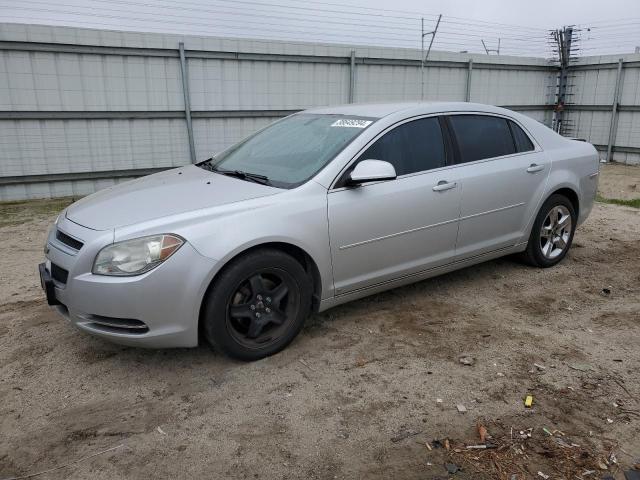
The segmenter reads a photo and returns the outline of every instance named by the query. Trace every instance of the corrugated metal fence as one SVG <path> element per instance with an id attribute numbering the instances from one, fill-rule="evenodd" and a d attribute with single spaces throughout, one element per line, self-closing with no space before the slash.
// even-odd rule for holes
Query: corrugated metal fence
<path id="1" fill-rule="evenodd" d="M 105 31 L 73 28 L 0 24 L 0 200 L 86 194 L 127 178 L 191 162 L 188 122 L 192 123 L 194 158 L 204 159 L 279 117 L 311 106 L 357 102 L 420 100 L 420 53 L 416 50 L 341 46 Z M 550 124 L 557 68 L 542 59 L 433 52 L 425 69 L 425 100 L 467 100 L 506 106 Z M 608 134 L 612 102 L 600 90 L 608 90 L 617 70 L 601 59 L 597 59 L 609 74 L 606 82 L 592 78 L 593 64 L 583 64 L 585 85 L 595 83 L 596 98 L 591 102 L 600 109 L 577 111 L 577 136 L 592 137 L 604 145 L 602 130 Z M 634 131 L 636 116 L 629 120 L 622 116 L 632 112 L 620 106 L 620 132 Z M 625 76 L 622 99 L 630 98 L 628 92 L 634 77 Z M 623 145 L 640 152 L 639 138 L 633 138 Z M 615 147 L 614 155 L 637 155 Z M 633 105 L 639 105 L 637 87 Z M 180 43 L 185 44 L 181 60 Z"/>

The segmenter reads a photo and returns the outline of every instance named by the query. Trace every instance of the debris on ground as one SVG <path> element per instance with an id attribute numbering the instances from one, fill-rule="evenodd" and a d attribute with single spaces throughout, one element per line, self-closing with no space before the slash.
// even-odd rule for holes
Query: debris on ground
<path id="1" fill-rule="evenodd" d="M 490 425 L 492 441 L 480 443 L 453 441 L 445 461 L 463 469 L 470 478 L 476 478 L 475 474 L 482 474 L 481 478 L 492 478 L 508 480 L 520 480 L 533 477 L 547 479 L 564 478 L 568 479 L 601 480 L 597 473 L 599 471 L 603 473 L 619 471 L 613 444 L 607 444 L 606 456 L 599 450 L 597 441 L 589 440 L 590 436 L 573 430 L 568 435 L 558 429 L 541 427 L 546 435 L 534 435 L 534 427 L 520 429 L 513 426 L 506 426 L 500 421 L 477 420 L 476 427 L 479 437 L 481 430 L 486 440 L 489 430 L 485 425 Z M 640 480 L 640 478 L 631 476 L 629 480 Z M 569 436 L 575 439 L 580 441 L 574 442 Z"/>
<path id="2" fill-rule="evenodd" d="M 531 428 L 524 430 L 520 430 L 519 433 L 520 438 L 524 439 L 531 438 L 532 436 L 533 428 Z"/>
<path id="3" fill-rule="evenodd" d="M 458 471 L 462 469 L 457 465 L 453 463 L 445 463 L 445 467 L 448 473 L 450 474 L 454 474 L 458 472 Z"/>
<path id="4" fill-rule="evenodd" d="M 533 404 L 533 396 L 529 395 L 528 394 L 525 398 L 524 404 L 526 408 L 531 408 Z"/>
<path id="5" fill-rule="evenodd" d="M 416 430 L 408 428 L 402 428 L 395 436 L 391 438 L 391 442 L 396 443 L 407 438 L 412 437 L 418 435 L 423 432 L 421 431 L 423 430 Z"/>
<path id="6" fill-rule="evenodd" d="M 590 365 L 582 364 L 570 364 L 569 367 L 570 368 L 577 371 L 586 372 L 590 370 L 592 370 L 592 368 Z"/>
<path id="7" fill-rule="evenodd" d="M 481 443 L 485 443 L 486 439 L 488 436 L 488 431 L 486 427 L 479 422 L 478 422 L 476 426 L 477 426 L 478 435 Z"/>
<path id="8" fill-rule="evenodd" d="M 437 440 L 433 440 L 431 445 L 432 445 L 434 449 L 437 449 L 444 448 L 444 444 L 443 441 L 436 439 Z"/>
<path id="9" fill-rule="evenodd" d="M 467 355 L 463 355 L 459 357 L 459 362 L 464 365 L 469 366 L 470 366 L 474 365 L 475 361 L 475 358 L 472 357 Z"/>
<path id="10" fill-rule="evenodd" d="M 483 443 L 485 444 L 473 445 L 469 445 L 465 448 L 470 449 L 478 449 L 476 450 L 483 449 L 492 449 L 497 448 L 497 446 L 493 444 L 489 443 Z"/>
<path id="11" fill-rule="evenodd" d="M 624 472 L 625 478 L 627 480 L 640 480 L 640 470 L 632 469 L 634 470 L 629 470 Z"/>
<path id="12" fill-rule="evenodd" d="M 459 413 L 463 413 L 467 412 L 467 411 L 466 407 L 462 404 L 458 404 L 456 407 Z"/>

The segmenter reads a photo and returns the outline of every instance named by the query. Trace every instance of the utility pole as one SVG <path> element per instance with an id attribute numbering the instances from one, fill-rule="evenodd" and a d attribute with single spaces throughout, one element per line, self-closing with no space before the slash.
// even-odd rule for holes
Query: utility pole
<path id="1" fill-rule="evenodd" d="M 560 72 L 558 80 L 556 100 L 554 110 L 553 129 L 557 132 L 562 134 L 567 129 L 563 129 L 564 115 L 565 104 L 566 106 L 569 67 L 574 30 L 573 25 L 556 30 L 552 33 L 557 49 L 558 57 L 560 65 Z"/>
<path id="2" fill-rule="evenodd" d="M 428 32 L 424 32 L 424 17 L 422 17 L 421 22 L 421 88 L 421 100 L 425 99 L 424 98 L 424 68 L 430 52 L 441 20 L 442 14 L 439 15 L 434 31 Z M 425 36 L 431 35 L 429 46 L 425 57 Z"/>

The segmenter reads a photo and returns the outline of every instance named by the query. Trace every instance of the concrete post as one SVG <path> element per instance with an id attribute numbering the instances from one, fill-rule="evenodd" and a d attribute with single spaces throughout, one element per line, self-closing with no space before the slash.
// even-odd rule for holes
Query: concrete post
<path id="1" fill-rule="evenodd" d="M 472 59 L 469 59 L 468 64 L 467 80 L 466 85 L 466 91 L 465 100 L 466 102 L 470 102 L 471 94 L 471 83 L 472 79 L 473 61 Z"/>
<path id="2" fill-rule="evenodd" d="M 191 115 L 190 100 L 188 76 L 185 56 L 184 43 L 180 41 L 179 46 L 179 52 L 181 68 L 184 102 L 185 116 L 187 127 L 188 138 L 189 142 L 190 156 L 191 163 L 196 163 L 196 157 Z"/>
<path id="3" fill-rule="evenodd" d="M 354 103 L 355 95 L 355 68 L 356 70 L 355 61 L 355 50 L 352 50 L 350 57 L 350 79 L 349 92 L 348 103 Z"/>
<path id="4" fill-rule="evenodd" d="M 618 62 L 616 81 L 613 100 L 608 142 L 607 149 L 606 161 L 609 162 L 612 160 L 612 150 L 616 138 L 618 119 L 618 108 L 620 96 L 623 62 L 621 57 Z"/>

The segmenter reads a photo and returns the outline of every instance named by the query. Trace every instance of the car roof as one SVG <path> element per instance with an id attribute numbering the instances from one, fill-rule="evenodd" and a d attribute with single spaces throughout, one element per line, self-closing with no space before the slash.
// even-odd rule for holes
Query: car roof
<path id="1" fill-rule="evenodd" d="M 381 118 L 396 113 L 402 112 L 407 114 L 407 116 L 452 111 L 484 112 L 488 113 L 513 114 L 511 111 L 498 107 L 476 103 L 462 102 L 400 102 L 398 103 L 375 103 L 349 104 L 323 107 L 306 110 L 303 113 L 321 114 L 349 115 L 376 118 Z"/>

